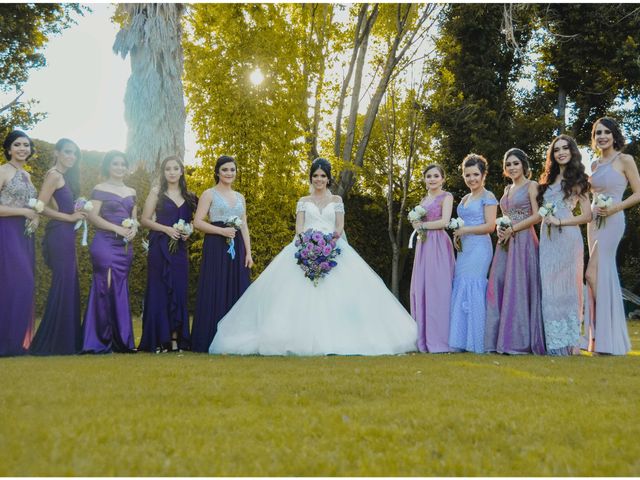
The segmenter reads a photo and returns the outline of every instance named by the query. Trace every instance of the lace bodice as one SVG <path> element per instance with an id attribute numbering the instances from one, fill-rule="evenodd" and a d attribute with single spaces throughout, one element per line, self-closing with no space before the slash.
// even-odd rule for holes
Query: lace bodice
<path id="1" fill-rule="evenodd" d="M 234 191 L 236 200 L 234 205 L 230 206 L 222 195 L 214 188 L 211 189 L 212 195 L 212 202 L 209 211 L 209 220 L 211 223 L 216 222 L 226 222 L 229 218 L 234 216 L 241 217 L 245 214 L 245 206 L 244 199 L 240 193 Z"/>
<path id="2" fill-rule="evenodd" d="M 0 191 L 0 205 L 18 208 L 23 208 L 28 206 L 28 200 L 31 198 L 36 198 L 37 192 L 30 180 L 26 172 L 22 171 L 17 171 L 15 175 L 8 181 Z"/>
<path id="3" fill-rule="evenodd" d="M 298 201 L 296 208 L 296 213 L 300 212 L 304 212 L 305 216 L 304 226 L 304 230 L 310 229 L 318 230 L 327 233 L 335 231 L 336 223 L 336 213 L 344 213 L 344 205 L 345 204 L 333 201 L 328 203 L 324 208 L 320 209 L 311 201 Z"/>

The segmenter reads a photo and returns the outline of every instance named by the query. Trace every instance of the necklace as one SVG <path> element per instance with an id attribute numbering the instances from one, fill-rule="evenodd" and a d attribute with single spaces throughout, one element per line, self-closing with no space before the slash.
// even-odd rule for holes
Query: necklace
<path id="1" fill-rule="evenodd" d="M 65 174 L 66 173 L 59 170 L 57 169 L 59 168 L 54 167 L 53 170 L 54 170 L 62 175 L 63 175 Z"/>
<path id="2" fill-rule="evenodd" d="M 20 171 L 21 169 L 13 164 L 10 160 L 9 162 L 6 162 L 10 165 L 17 170 Z"/>
<path id="3" fill-rule="evenodd" d="M 125 186 L 123 182 L 117 183 L 108 180 L 104 182 L 106 183 L 106 184 L 117 187 L 123 187 Z"/>

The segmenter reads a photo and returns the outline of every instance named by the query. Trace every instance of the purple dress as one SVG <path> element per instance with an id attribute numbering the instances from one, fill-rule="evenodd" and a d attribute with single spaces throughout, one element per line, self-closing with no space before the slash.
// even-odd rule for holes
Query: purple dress
<path id="1" fill-rule="evenodd" d="M 34 238 L 25 236 L 25 217 L 21 216 L 0 217 L 0 356 L 25 355 L 31 342 L 34 320 L 34 297 L 35 285 L 34 281 L 35 259 Z M 35 198 L 37 193 L 25 171 L 17 171 L 13 178 L 6 183 L 0 192 L 0 205 L 19 208 L 26 208 L 29 198 Z"/>
<path id="2" fill-rule="evenodd" d="M 83 352 L 92 353 L 128 352 L 134 349 L 133 329 L 129 303 L 128 276 L 133 258 L 133 247 L 124 245 L 123 238 L 110 231 L 97 229 L 90 247 L 93 270 L 93 275 L 83 327 Z M 113 193 L 93 189 L 91 198 L 102 202 L 100 216 L 109 222 L 120 225 L 123 220 L 131 217 L 136 198 L 134 195 L 122 197 Z M 110 286 L 108 281 L 110 273 Z"/>
<path id="3" fill-rule="evenodd" d="M 80 297 L 76 255 L 74 223 L 51 219 L 47 225 L 42 244 L 43 248 L 43 256 L 46 263 L 52 271 L 51 285 L 45 310 L 40 325 L 31 345 L 30 353 L 36 355 L 68 355 L 77 353 L 81 350 L 82 344 L 80 308 Z M 74 204 L 73 193 L 66 184 L 54 192 L 53 196 L 60 212 L 70 214 L 74 213 Z"/>
<path id="4" fill-rule="evenodd" d="M 545 353 L 544 336 L 541 307 L 541 292 L 538 255 L 538 240 L 534 227 L 530 226 L 527 230 L 519 231 L 509 240 L 506 252 L 502 246 L 496 246 L 489 277 L 487 292 L 487 315 L 485 329 L 485 351 L 512 354 L 521 354 L 532 353 L 541 355 Z M 509 217 L 514 225 L 531 216 L 532 210 L 529 195 L 529 181 L 515 190 L 509 199 L 510 186 L 500 200 L 501 213 Z"/>
<path id="5" fill-rule="evenodd" d="M 192 331 L 192 351 L 208 353 L 210 345 L 217 331 L 218 322 L 225 316 L 248 287 L 250 282 L 249 269 L 244 266 L 245 256 L 245 250 L 242 233 L 238 230 L 234 240 L 235 256 L 234 260 L 228 252 L 229 247 L 225 237 L 218 235 L 206 234 L 204 240 L 197 295 L 196 308 Z M 212 192 L 212 202 L 209 213 L 209 219 L 215 226 L 224 226 L 227 219 L 232 216 L 241 217 L 245 211 L 244 198 L 236 192 L 236 203 L 230 206 L 226 201 L 214 188 Z"/>
<path id="6" fill-rule="evenodd" d="M 450 238 L 444 229 L 426 231 L 426 241 L 417 241 L 411 281 L 410 300 L 411 314 L 418 326 L 418 335 L 417 346 L 420 352 L 438 353 L 450 351 L 448 339 L 449 331 L 450 303 L 455 262 L 452 244 Z M 443 192 L 435 198 L 426 197 L 421 204 L 426 211 L 426 221 L 436 221 L 442 219 L 442 205 L 445 198 L 452 196 L 449 192 Z"/>
<path id="7" fill-rule="evenodd" d="M 630 340 L 628 334 L 620 284 L 616 264 L 616 254 L 619 243 L 624 233 L 625 223 L 624 212 L 620 211 L 610 216 L 606 217 L 606 221 L 598 228 L 595 220 L 591 221 L 588 227 L 588 241 L 590 253 L 597 247 L 597 289 L 595 301 L 595 318 L 590 319 L 589 337 L 590 343 L 594 344 L 593 350 L 597 352 L 623 356 L 631 350 Z M 620 202 L 627 185 L 627 180 L 623 175 L 614 169 L 611 162 L 603 164 L 597 164 L 590 180 L 593 195 L 602 194 L 612 197 L 615 204 Z"/>
<path id="8" fill-rule="evenodd" d="M 173 332 L 177 332 L 178 345 L 180 349 L 190 349 L 188 306 L 188 250 L 185 241 L 179 241 L 176 253 L 169 252 L 169 237 L 163 232 L 151 231 L 149 235 L 149 248 L 147 262 L 147 286 L 145 295 L 142 319 L 142 333 L 139 350 L 154 351 L 159 348 L 170 348 Z M 163 194 L 163 198 L 159 199 L 156 211 L 156 223 L 171 226 L 181 219 L 188 223 L 191 221 L 193 213 L 191 206 L 185 200 L 179 208 L 172 199 Z"/>

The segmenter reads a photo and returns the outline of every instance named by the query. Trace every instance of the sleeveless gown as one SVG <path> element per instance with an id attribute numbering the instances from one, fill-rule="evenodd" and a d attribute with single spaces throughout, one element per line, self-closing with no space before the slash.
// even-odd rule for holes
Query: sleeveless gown
<path id="1" fill-rule="evenodd" d="M 42 243 L 44 260 L 52 272 L 51 285 L 48 296 L 46 307 L 40 325 L 31 345 L 30 353 L 36 355 L 69 355 L 78 353 L 82 347 L 82 339 L 79 284 L 77 266 L 74 223 L 51 219 L 47 224 L 45 233 Z M 60 212 L 68 214 L 74 214 L 74 204 L 73 193 L 66 183 L 54 192 L 53 196 Z"/>
<path id="2" fill-rule="evenodd" d="M 25 355 L 31 343 L 34 322 L 35 262 L 35 253 L 34 236 L 28 237 L 24 235 L 26 217 L 20 216 L 0 217 L 0 356 Z M 22 171 L 18 171 L 4 186 L 0 192 L 0 205 L 21 208 L 27 208 L 29 198 L 35 198 L 37 193 L 27 174 Z"/>
<path id="3" fill-rule="evenodd" d="M 246 253 L 242 233 L 238 230 L 234 239 L 235 259 L 228 252 L 230 246 L 227 242 L 227 238 L 221 235 L 206 234 L 203 244 L 203 249 L 197 294 L 196 307 L 192 331 L 192 351 L 206 353 L 217 331 L 218 323 L 227 313 L 243 294 L 250 284 L 250 271 L 244 264 Z M 236 191 L 235 204 L 229 205 L 225 199 L 213 187 L 212 192 L 212 201 L 209 212 L 209 221 L 213 224 L 221 227 L 225 226 L 225 221 L 232 216 L 241 217 L 245 212 L 245 205 L 243 197 Z"/>
<path id="4" fill-rule="evenodd" d="M 616 252 L 625 229 L 625 221 L 624 212 L 620 211 L 606 218 L 606 222 L 598 230 L 595 220 L 591 221 L 588 227 L 588 242 L 590 253 L 597 246 L 598 257 L 597 274 L 597 296 L 595 300 L 595 317 L 591 315 L 589 328 L 587 333 L 591 351 L 616 355 L 626 355 L 631 349 L 622 297 L 622 293 L 616 265 Z M 590 178 L 591 188 L 594 196 L 600 193 L 611 196 L 616 204 L 620 202 L 627 185 L 627 180 L 622 174 L 615 170 L 611 163 L 599 164 Z"/>
<path id="5" fill-rule="evenodd" d="M 417 324 L 418 330 L 418 337 L 417 346 L 419 351 L 433 353 L 450 352 L 448 338 L 449 337 L 450 305 L 455 261 L 451 239 L 443 229 L 426 231 L 426 241 L 417 241 L 412 272 L 410 296 L 411 314 Z M 444 199 L 452 195 L 448 192 L 444 192 L 432 199 L 426 196 L 421 205 L 426 211 L 426 222 L 436 221 L 442 219 L 442 206 Z"/>
<path id="6" fill-rule="evenodd" d="M 126 247 L 123 238 L 110 231 L 97 229 L 90 247 L 90 252 L 93 268 L 93 275 L 83 327 L 83 352 L 92 353 L 128 352 L 133 351 L 134 345 L 132 322 L 129 301 L 128 276 L 133 258 L 133 245 Z M 91 198 L 102 202 L 100 216 L 112 223 L 120 225 L 123 220 L 131 217 L 136 198 L 134 195 L 122 197 L 113 193 L 93 189 Z M 111 283 L 108 287 L 108 274 L 111 270 Z"/>
<path id="7" fill-rule="evenodd" d="M 279 253 L 223 319 L 219 322 L 218 331 L 208 351 L 213 354 L 219 353 L 273 355 L 374 355 L 395 354 L 414 351 L 416 347 L 416 326 L 414 321 L 381 280 L 343 238 L 337 241 L 342 253 L 336 258 L 337 264 L 315 287 L 296 263 L 295 254 L 297 250 L 293 241 Z M 312 202 L 298 202 L 297 211 L 304 211 L 304 229 L 313 229 L 328 233 L 335 231 L 336 211 L 344 212 L 343 204 L 331 202 L 321 210 Z"/>
<path id="8" fill-rule="evenodd" d="M 489 277 L 487 293 L 487 315 L 485 329 L 485 351 L 512 354 L 521 354 L 532 353 L 541 355 L 545 353 L 544 334 L 542 319 L 538 247 L 539 243 L 534 227 L 530 226 L 527 230 L 519 231 L 509 239 L 506 252 L 501 245 L 496 246 Z M 531 216 L 532 210 L 529 195 L 529 181 L 515 190 L 509 199 L 510 186 L 500 200 L 501 212 L 509 217 L 515 225 Z"/>
<path id="9" fill-rule="evenodd" d="M 540 229 L 540 245 L 539 249 L 540 263 L 542 316 L 543 320 L 547 353 L 551 355 L 569 355 L 577 353 L 579 343 L 580 329 L 583 317 L 583 238 L 579 226 L 562 226 L 562 230 L 552 225 L 548 235 L 547 225 L 543 222 Z M 559 220 L 570 218 L 577 203 L 577 197 L 565 198 L 559 181 L 557 185 L 550 185 L 544 194 L 544 203 L 551 202 L 556 203 L 557 211 L 555 215 Z"/>
<path id="10" fill-rule="evenodd" d="M 189 260 L 186 242 L 179 241 L 176 253 L 169 252 L 169 238 L 165 233 L 151 230 L 149 234 L 149 249 L 147 259 L 147 281 L 142 318 L 142 334 L 138 350 L 151 351 L 170 346 L 173 332 L 177 332 L 178 348 L 185 350 L 190 348 L 188 305 L 188 278 Z M 165 194 L 158 202 L 161 207 L 156 210 L 156 223 L 171 226 L 181 219 L 188 223 L 192 221 L 193 211 L 187 200 L 179 206 Z"/>
<path id="11" fill-rule="evenodd" d="M 449 343 L 451 348 L 460 351 L 468 351 L 478 353 L 484 353 L 484 337 L 486 313 L 486 303 L 487 275 L 493 255 L 493 248 L 489 234 L 472 234 L 462 236 L 462 252 L 458 253 L 455 266 L 453 289 L 451 299 L 451 314 Z M 479 198 L 469 201 L 466 207 L 463 199 L 457 208 L 458 216 L 464 220 L 466 226 L 476 226 L 485 223 L 484 212 L 484 207 L 488 205 L 497 205 L 497 201 L 493 193 L 485 190 L 484 194 Z"/>

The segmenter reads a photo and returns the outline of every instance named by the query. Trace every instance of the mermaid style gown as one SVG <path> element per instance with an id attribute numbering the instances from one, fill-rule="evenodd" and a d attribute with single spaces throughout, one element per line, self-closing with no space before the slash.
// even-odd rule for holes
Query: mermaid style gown
<path id="1" fill-rule="evenodd" d="M 453 289 L 451 300 L 451 314 L 449 344 L 452 349 L 460 351 L 468 351 L 478 353 L 484 353 L 484 339 L 486 312 L 487 275 L 493 255 L 493 248 L 489 234 L 470 234 L 462 236 L 462 252 L 458 253 L 455 266 Z M 493 193 L 485 190 L 484 194 L 479 198 L 469 201 L 465 207 L 464 203 L 466 196 L 457 207 L 458 216 L 464 220 L 466 226 L 476 226 L 485 223 L 484 212 L 484 207 L 488 205 L 496 205 L 497 201 Z"/>
<path id="2" fill-rule="evenodd" d="M 173 254 L 169 250 L 169 238 L 165 233 L 151 230 L 149 234 L 149 248 L 147 260 L 147 286 L 145 295 L 142 319 L 142 333 L 139 350 L 155 352 L 158 348 L 170 347 L 172 332 L 177 332 L 177 341 L 179 349 L 190 349 L 188 306 L 188 274 L 189 262 L 186 242 L 179 240 L 177 249 Z M 182 219 L 189 224 L 193 214 L 191 206 L 186 200 L 179 206 L 168 196 L 164 195 L 159 201 L 161 208 L 156 209 L 156 223 L 171 226 Z"/>
<path id="3" fill-rule="evenodd" d="M 411 314 L 418 326 L 418 337 L 417 346 L 419 351 L 433 353 L 449 352 L 449 336 L 450 304 L 455 263 L 452 244 L 449 235 L 442 229 L 426 231 L 426 241 L 417 240 L 412 273 L 410 296 L 411 308 Z M 436 221 L 442 219 L 442 205 L 445 198 L 452 195 L 447 192 L 443 192 L 432 200 L 427 196 L 421 205 L 427 211 L 425 221 Z"/>
<path id="4" fill-rule="evenodd" d="M 539 243 L 534 227 L 530 226 L 527 230 L 519 231 L 509 239 L 506 252 L 502 246 L 496 246 L 489 277 L 487 293 L 487 315 L 485 327 L 485 351 L 512 354 L 521 354 L 532 353 L 540 355 L 545 353 L 544 333 L 542 319 L 538 247 Z M 532 210 L 529 195 L 529 181 L 515 190 L 510 200 L 508 189 L 500 200 L 501 212 L 509 217 L 514 225 L 531 216 Z"/>
<path id="5" fill-rule="evenodd" d="M 297 250 L 293 241 L 283 249 L 220 322 L 217 333 L 209 349 L 210 353 L 277 355 L 298 355 L 305 356 L 335 354 L 344 355 L 379 355 L 403 353 L 416 350 L 417 329 L 414 321 L 381 280 L 346 241 L 341 238 L 337 243 L 342 252 L 337 258 L 338 265 L 331 270 L 326 277 L 319 280 L 317 287 L 303 273 L 294 256 Z M 304 211 L 304 229 L 313 229 L 328 233 L 335 231 L 336 212 L 344 212 L 343 204 L 331 202 L 321 210 L 312 202 L 298 202 L 297 211 Z"/>
<path id="6" fill-rule="evenodd" d="M 579 343 L 580 329 L 583 317 L 583 238 L 579 226 L 551 226 L 549 231 L 547 225 L 544 221 L 540 228 L 540 244 L 539 248 L 540 262 L 542 316 L 543 320 L 547 353 L 551 355 L 569 355 L 577 353 Z M 543 195 L 544 203 L 554 202 L 557 209 L 555 216 L 560 220 L 570 218 L 577 202 L 577 197 L 573 196 L 565 200 L 560 182 L 554 185 L 550 185 Z"/>
<path id="7" fill-rule="evenodd" d="M 0 218 L 0 356 L 9 356 L 26 354 L 31 342 L 34 322 L 35 258 L 34 236 L 25 237 L 25 216 L 8 216 Z M 4 186 L 0 192 L 0 205 L 19 208 L 27 208 L 29 198 L 35 198 L 37 193 L 25 171 L 18 171 Z"/>
<path id="8" fill-rule="evenodd" d="M 128 276 L 133 258 L 133 246 L 124 244 L 123 238 L 110 231 L 97 229 L 90 247 L 93 270 L 93 275 L 83 327 L 83 352 L 92 353 L 129 352 L 134 349 L 133 329 L 129 303 Z M 102 202 L 100 215 L 106 220 L 119 226 L 124 219 L 131 217 L 136 198 L 132 195 L 124 197 L 112 193 L 94 189 L 91 198 Z M 107 283 L 110 271 L 110 285 Z"/>
<path id="9" fill-rule="evenodd" d="M 77 266 L 74 223 L 50 219 L 47 225 L 42 244 L 44 261 L 52 271 L 51 285 L 44 314 L 30 349 L 30 353 L 36 355 L 70 355 L 78 353 L 82 347 L 82 339 L 79 284 Z M 68 214 L 74 214 L 74 204 L 73 193 L 66 183 L 54 192 L 53 196 L 60 212 Z"/>
<path id="10" fill-rule="evenodd" d="M 605 222 L 598 230 L 595 219 L 590 222 L 588 228 L 588 242 L 590 253 L 596 247 L 598 254 L 597 263 L 597 296 L 595 300 L 595 317 L 592 316 L 587 334 L 591 351 L 616 355 L 624 355 L 631 350 L 631 346 L 627 328 L 620 283 L 616 265 L 616 254 L 619 243 L 624 233 L 625 223 L 624 212 L 620 211 L 606 218 Z M 598 164 L 590 179 L 591 187 L 594 196 L 601 193 L 612 197 L 615 204 L 620 202 L 627 185 L 627 180 L 623 175 L 614 169 L 611 162 L 603 164 Z"/>

